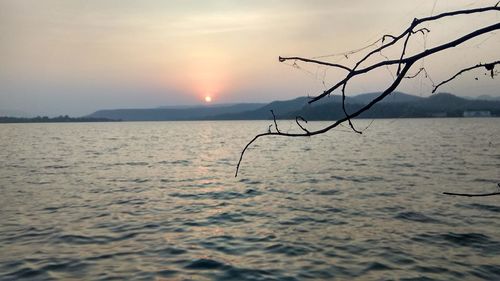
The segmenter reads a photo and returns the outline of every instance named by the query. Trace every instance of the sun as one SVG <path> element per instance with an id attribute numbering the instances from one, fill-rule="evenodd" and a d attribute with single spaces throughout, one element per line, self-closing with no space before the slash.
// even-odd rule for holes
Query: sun
<path id="1" fill-rule="evenodd" d="M 213 99 L 209 96 L 205 96 L 204 100 L 205 100 L 206 103 L 210 103 L 212 100 Z"/>

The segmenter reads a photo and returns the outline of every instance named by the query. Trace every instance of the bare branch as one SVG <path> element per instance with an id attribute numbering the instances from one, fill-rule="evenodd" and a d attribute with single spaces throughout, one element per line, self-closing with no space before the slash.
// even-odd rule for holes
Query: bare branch
<path id="1" fill-rule="evenodd" d="M 453 76 L 448 79 L 443 81 L 437 85 L 436 85 L 432 91 L 432 93 L 435 93 L 439 87 L 453 80 L 457 77 L 465 72 L 478 68 L 484 67 L 487 71 L 490 71 L 490 74 L 493 79 L 494 75 L 494 69 L 495 65 L 500 64 L 500 61 L 494 61 L 496 62 L 486 63 L 480 63 L 474 66 L 463 69 L 458 72 Z"/>
<path id="2" fill-rule="evenodd" d="M 385 37 L 390 38 L 394 40 L 398 40 L 397 39 L 395 36 L 388 34 L 384 35 L 383 34 L 382 41 L 383 44 L 386 39 L 387 38 Z"/>
<path id="3" fill-rule="evenodd" d="M 423 72 L 425 75 L 425 77 L 430 79 L 429 76 L 429 75 L 424 67 L 421 67 L 416 73 L 412 75 L 406 76 L 403 78 L 411 79 L 416 77 L 421 73 Z"/>
<path id="4" fill-rule="evenodd" d="M 362 132 L 357 130 L 354 126 L 352 122 L 346 109 L 346 99 L 345 90 L 347 83 L 344 83 L 342 89 L 342 108 L 345 115 L 347 119 L 349 125 L 353 131 L 359 134 L 362 134 Z"/>
<path id="5" fill-rule="evenodd" d="M 425 31 L 430 32 L 430 30 L 426 28 L 422 28 L 415 31 L 411 30 L 407 33 L 406 39 L 405 39 L 400 57 L 400 61 L 402 61 L 404 56 L 406 52 L 407 46 L 410 38 L 412 34 L 416 34 L 416 33 L 420 32 L 424 35 L 425 35 Z M 398 69 L 397 69 L 396 73 L 398 76 L 401 68 L 401 63 L 398 64 Z M 418 20 L 416 19 L 414 19 L 414 22 Z"/>
<path id="6" fill-rule="evenodd" d="M 429 33 L 431 31 L 427 28 L 423 28 L 413 31 L 410 32 L 413 34 L 415 34 L 420 32 L 421 33 L 423 34 L 421 35 L 425 35 L 425 32 Z"/>
<path id="7" fill-rule="evenodd" d="M 299 119 L 300 120 L 306 123 L 308 122 L 308 121 L 304 119 L 304 118 L 300 116 L 296 116 L 296 119 L 295 120 L 297 124 L 302 130 L 306 132 L 306 134 L 310 134 L 310 132 L 304 127 L 299 123 Z"/>
<path id="8" fill-rule="evenodd" d="M 409 41 L 410 36 L 411 37 L 412 32 L 410 29 L 410 32 L 408 32 L 405 40 L 403 46 L 399 61 L 398 66 L 396 73 L 396 75 L 399 75 L 401 68 L 402 61 L 405 53 L 406 51 L 407 45 Z M 416 20 L 418 19 L 414 19 L 414 23 Z"/>
<path id="9" fill-rule="evenodd" d="M 480 197 L 489 196 L 500 195 L 500 192 L 496 192 L 483 194 L 475 194 L 459 193 L 443 192 L 443 194 L 448 195 L 460 196 L 471 197 Z"/>
<path id="10" fill-rule="evenodd" d="M 374 50 L 369 53 L 357 63 L 353 69 L 355 69 L 370 57 L 375 54 L 393 45 L 405 36 L 409 32 L 417 26 L 422 23 L 430 21 L 434 21 L 446 17 L 469 14 L 479 13 L 491 11 L 500 11 L 500 8 L 498 8 L 498 4 L 492 7 L 488 7 L 473 9 L 459 10 L 451 12 L 448 12 L 425 18 L 414 20 L 411 25 L 403 32 L 398 36 L 390 36 L 394 40 Z"/>
<path id="11" fill-rule="evenodd" d="M 270 110 L 271 114 L 272 114 L 275 127 L 275 128 L 278 134 L 279 133 L 280 133 L 277 123 L 276 117 L 273 111 L 274 110 Z"/>
<path id="12" fill-rule="evenodd" d="M 370 52 L 364 57 L 356 63 L 355 67 L 353 68 L 353 72 L 365 61 L 373 55 L 393 45 L 413 30 L 417 26 L 425 22 L 434 21 L 442 18 L 454 16 L 486 12 L 491 11 L 500 11 L 499 5 L 494 5 L 496 6 L 473 9 L 459 10 L 451 12 L 447 12 L 433 16 L 428 17 L 420 19 L 415 19 L 407 29 L 398 36 L 390 36 L 393 40 Z M 354 76 L 351 71 L 348 76 L 333 87 L 327 90 L 322 94 L 312 99 L 309 103 L 315 102 L 320 99 L 329 94 L 339 87 L 347 80 L 351 78 L 350 75 Z M 401 62 L 398 60 L 393 60 L 395 61 L 389 61 L 392 62 L 383 65 L 387 65 Z M 486 31 L 491 32 L 492 30 Z"/>
<path id="13" fill-rule="evenodd" d="M 393 65 L 403 63 L 413 63 L 418 60 L 436 53 L 450 48 L 455 47 L 471 39 L 479 36 L 483 34 L 491 32 L 500 29 L 500 22 L 492 25 L 476 30 L 453 41 L 428 49 L 410 57 L 405 58 L 401 60 L 392 60 L 384 61 L 374 64 L 362 69 L 357 70 L 353 69 L 344 79 L 340 81 L 332 87 L 325 91 L 321 94 L 311 99 L 308 103 L 312 103 L 324 97 L 340 87 L 353 77 L 359 75 L 363 74 L 383 66 Z"/>
<path id="14" fill-rule="evenodd" d="M 243 158 L 244 154 L 250 145 L 259 138 L 263 136 L 269 135 L 273 135 L 275 133 L 267 132 L 269 133 L 260 134 L 256 135 L 250 142 L 248 142 L 242 151 L 240 155 L 240 158 L 237 164 L 235 175 L 236 178 L 238 175 L 239 168 Z"/>
<path id="15" fill-rule="evenodd" d="M 352 71 L 352 69 L 347 67 L 343 65 L 326 62 L 317 60 L 304 58 L 300 57 L 281 57 L 280 55 L 279 60 L 280 62 L 284 62 L 288 60 L 296 60 L 305 62 L 310 63 L 318 64 L 333 67 L 340 68 L 348 71 Z"/>
<path id="16" fill-rule="evenodd" d="M 354 125 L 349 117 L 347 120 L 349 125 L 354 132 L 360 134 L 362 134 L 362 131 L 357 130 L 354 126 Z M 348 112 L 345 112 L 347 118 L 348 117 L 350 116 L 346 113 Z"/>
<path id="17" fill-rule="evenodd" d="M 500 190 L 499 192 L 487 193 L 472 194 L 466 193 L 457 193 L 447 192 L 443 192 L 443 194 L 448 195 L 460 196 L 471 197 L 482 197 L 489 196 L 500 195 Z M 497 187 L 500 188 L 500 183 L 497 183 Z"/>
<path id="18" fill-rule="evenodd" d="M 425 22 L 432 21 L 443 18 L 448 17 L 459 15 L 465 15 L 469 14 L 480 13 L 490 11 L 500 11 L 500 7 L 498 7 L 498 3 L 494 6 L 485 7 L 472 9 L 459 10 L 450 12 L 446 12 L 441 14 L 436 15 L 427 17 L 425 18 L 417 19 L 417 25 Z"/>
<path id="19" fill-rule="evenodd" d="M 328 126 L 318 130 L 304 133 L 292 133 L 272 132 L 262 133 L 257 135 L 246 145 L 242 151 L 236 168 L 235 177 L 237 177 L 239 169 L 245 153 L 251 144 L 261 137 L 268 136 L 300 137 L 305 137 L 312 136 L 325 133 L 347 121 L 351 118 L 354 118 L 358 116 L 362 113 L 370 109 L 374 105 L 380 101 L 395 90 L 400 83 L 404 76 L 412 66 L 412 63 L 407 63 L 402 70 L 400 75 L 396 79 L 387 89 L 376 98 L 366 105 L 357 111 L 350 115 L 338 120 L 332 124 Z"/>
<path id="20" fill-rule="evenodd" d="M 422 67 L 422 68 L 419 69 L 417 73 L 416 71 L 416 73 L 412 75 L 406 76 L 403 78 L 410 79 L 417 77 L 421 72 L 425 70 L 426 69 Z"/>
<path id="21" fill-rule="evenodd" d="M 330 94 L 334 91 L 340 88 L 342 93 L 342 106 L 345 116 L 329 125 L 320 129 L 311 131 L 307 130 L 299 121 L 307 122 L 303 117 L 297 116 L 295 120 L 297 125 L 303 132 L 297 133 L 284 133 L 279 130 L 274 112 L 271 110 L 272 115 L 276 132 L 272 132 L 270 126 L 267 133 L 262 133 L 255 136 L 244 148 L 241 153 L 236 169 L 235 177 L 237 176 L 243 157 L 249 146 L 261 137 L 268 136 L 303 137 L 307 137 L 325 133 L 347 122 L 354 132 L 361 133 L 361 131 L 356 130 L 350 119 L 355 118 L 372 107 L 394 91 L 400 84 L 403 78 L 414 78 L 423 72 L 428 77 L 427 71 L 422 67 L 414 75 L 406 75 L 412 66 L 418 61 L 442 51 L 455 47 L 474 38 L 500 29 L 500 22 L 481 28 L 475 30 L 456 39 L 422 51 L 409 57 L 405 57 L 406 49 L 412 34 L 431 32 L 427 27 L 417 29 L 419 25 L 425 22 L 434 21 L 442 18 L 468 14 L 481 13 L 491 11 L 500 11 L 498 2 L 495 6 L 480 8 L 454 11 L 419 19 L 414 19 L 408 28 L 404 30 L 399 36 L 385 35 L 374 43 L 366 47 L 343 54 L 345 56 L 371 47 L 381 41 L 382 45 L 369 52 L 351 68 L 346 66 L 317 60 L 298 57 L 279 57 L 279 61 L 282 62 L 289 60 L 300 61 L 334 67 L 348 71 L 345 77 L 319 95 L 311 99 L 308 103 L 312 103 Z M 398 69 L 394 80 L 382 93 L 367 104 L 353 113 L 348 113 L 346 109 L 346 96 L 345 92 L 347 84 L 353 78 L 364 74 L 381 67 L 387 67 L 397 65 Z M 360 68 L 363 63 L 374 54 L 379 53 L 405 38 L 402 47 L 401 54 L 398 59 L 388 59 Z M 452 80 L 464 72 L 475 68 L 484 67 L 494 76 L 494 66 L 500 62 L 497 61 L 492 63 L 480 64 L 463 70 L 451 78 L 443 82 L 436 86 L 433 92 L 440 86 Z M 490 196 L 486 195 L 469 194 L 471 196 Z M 456 193 L 444 193 L 449 195 L 461 195 Z M 388 37 L 391 41 L 384 43 Z M 464 197 L 469 195 L 460 194 Z"/>

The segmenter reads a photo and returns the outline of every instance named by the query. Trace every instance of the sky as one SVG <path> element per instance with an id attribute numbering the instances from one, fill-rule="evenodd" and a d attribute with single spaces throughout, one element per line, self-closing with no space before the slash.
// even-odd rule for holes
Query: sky
<path id="1" fill-rule="evenodd" d="M 213 103 L 266 102 L 319 94 L 344 76 L 344 72 L 304 63 L 279 63 L 278 56 L 297 56 L 320 59 L 352 66 L 361 53 L 346 56 L 342 53 L 369 45 L 385 34 L 398 34 L 407 27 L 413 18 L 437 14 L 444 11 L 494 5 L 497 1 L 443 0 L 405 1 L 397 0 L 329 0 L 234 1 L 146 0 L 142 1 L 120 0 L 0 0 L 0 113 L 14 115 L 59 115 L 82 116 L 100 109 L 121 108 L 139 108 L 180 105 L 197 105 L 205 103 L 205 97 L 210 96 Z M 497 60 L 500 47 L 500 36 L 498 32 L 482 36 L 456 48 L 418 63 L 413 72 L 424 65 L 430 77 L 420 76 L 402 83 L 398 90 L 421 96 L 429 96 L 432 84 L 448 78 L 462 68 L 484 62 Z M 414 53 L 458 37 L 475 29 L 498 22 L 500 17 L 498 11 L 479 16 L 462 16 L 426 26 L 432 31 L 424 38 L 420 35 L 412 36 L 409 53 Z M 476 71 L 462 77 L 443 87 L 443 91 L 463 96 L 500 95 L 499 79 L 488 78 L 482 71 Z M 394 69 L 382 69 L 348 84 L 347 91 L 349 95 L 383 90 L 393 78 Z M 397 50 L 389 50 L 383 55 L 397 58 Z"/>

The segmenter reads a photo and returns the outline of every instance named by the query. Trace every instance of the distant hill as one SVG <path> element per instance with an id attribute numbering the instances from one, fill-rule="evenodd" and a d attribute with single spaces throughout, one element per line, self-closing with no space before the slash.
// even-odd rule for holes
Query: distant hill
<path id="1" fill-rule="evenodd" d="M 359 116 L 359 118 L 408 118 L 431 117 L 462 117 L 464 111 L 487 111 L 496 116 L 500 116 L 500 102 L 476 100 L 469 100 L 446 93 L 436 94 L 426 98 L 414 96 L 399 92 L 395 92 L 373 107 Z M 261 108 L 251 111 L 215 116 L 211 119 L 236 120 L 253 120 L 272 119 L 271 108 L 274 111 L 277 119 L 293 119 L 297 116 L 301 116 L 307 120 L 336 120 L 345 117 L 342 108 L 341 96 L 332 96 L 312 104 L 307 104 L 308 98 L 303 97 L 287 101 L 273 102 Z M 354 112 L 358 110 L 368 103 L 380 93 L 369 93 L 346 98 L 346 108 L 348 112 Z"/>
<path id="2" fill-rule="evenodd" d="M 485 95 L 481 95 L 474 99 L 481 100 L 498 101 L 500 101 L 500 96 L 495 96 Z"/>
<path id="3" fill-rule="evenodd" d="M 421 100 L 425 98 L 407 94 L 402 92 L 395 91 L 382 100 L 381 103 L 397 103 L 412 102 L 416 102 Z M 366 104 L 368 103 L 379 95 L 380 95 L 380 92 L 376 92 L 372 93 L 368 93 L 362 94 L 355 96 L 352 98 L 354 102 L 355 103 Z"/>
<path id="4" fill-rule="evenodd" d="M 313 106 L 308 104 L 308 102 L 311 99 L 307 97 L 299 97 L 291 100 L 279 101 L 274 101 L 264 106 L 254 110 L 246 111 L 224 114 L 213 116 L 209 119 L 218 120 L 257 120 L 273 118 L 270 112 L 272 110 L 278 119 L 288 118 L 291 112 L 296 112 Z M 315 103 L 315 106 L 319 105 L 328 104 L 334 102 L 341 102 L 341 96 L 332 95 L 324 98 Z M 347 98 L 347 100 L 351 101 L 351 98 Z"/>
<path id="5" fill-rule="evenodd" d="M 344 117 L 341 97 L 337 95 L 332 95 L 308 105 L 309 97 L 299 97 L 291 100 L 275 101 L 268 104 L 243 104 L 203 106 L 183 108 L 175 108 L 129 109 L 101 110 L 86 117 L 116 119 L 125 121 L 212 120 L 263 120 L 272 119 L 272 109 L 277 119 L 293 119 L 297 116 L 301 116 L 309 120 L 334 120 Z M 424 117 L 462 117 L 464 111 L 488 111 L 495 116 L 500 116 L 500 101 L 490 100 L 466 99 L 447 93 L 435 94 L 425 98 L 411 95 L 400 92 L 394 92 L 379 103 L 375 105 L 368 111 L 361 114 L 359 118 L 401 118 Z M 346 107 L 349 112 L 355 112 L 381 93 L 367 93 L 351 97 L 346 97 Z"/>
<path id="6" fill-rule="evenodd" d="M 478 95 L 480 96 L 460 96 L 463 98 L 469 100 L 478 100 L 495 101 L 500 101 L 500 96 L 482 95 Z"/>
<path id="7" fill-rule="evenodd" d="M 465 111 L 488 111 L 495 116 L 500 116 L 500 101 L 469 100 L 446 93 L 439 93 L 426 98 L 415 97 L 416 99 L 409 97 L 404 97 L 409 101 L 404 101 L 382 102 L 375 105 L 369 110 L 361 114 L 358 118 L 408 118 L 431 117 L 462 117 Z M 342 109 L 341 103 L 330 103 L 309 108 L 305 108 L 288 114 L 287 118 L 293 118 L 296 116 L 301 116 L 308 120 L 335 120 L 344 117 Z M 357 111 L 367 103 L 356 102 L 346 104 L 347 111 L 352 112 Z"/>
<path id="8" fill-rule="evenodd" d="M 213 105 L 182 108 L 184 107 L 165 107 L 146 109 L 119 109 L 99 110 L 85 117 L 98 118 L 103 118 L 116 119 L 126 121 L 162 121 L 199 120 L 208 119 L 212 116 L 253 110 L 264 106 L 266 104 L 256 103 L 248 103 L 244 104 L 222 105 Z"/>

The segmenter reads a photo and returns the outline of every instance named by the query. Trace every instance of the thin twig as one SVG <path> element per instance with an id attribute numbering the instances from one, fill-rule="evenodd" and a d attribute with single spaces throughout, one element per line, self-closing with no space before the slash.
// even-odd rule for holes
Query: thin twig
<path id="1" fill-rule="evenodd" d="M 409 31 L 411 32 L 408 32 L 404 42 L 401 54 L 399 60 L 397 71 L 396 70 L 396 75 L 399 75 L 401 68 L 403 58 L 406 51 L 407 45 L 411 36 L 412 32 L 412 30 Z M 418 19 L 414 19 L 414 23 L 416 20 Z"/>
<path id="2" fill-rule="evenodd" d="M 406 76 L 403 78 L 411 79 L 416 77 L 422 72 L 426 73 L 425 68 L 423 67 L 421 67 L 416 73 L 412 75 Z M 427 73 L 426 76 L 427 78 Z"/>
<path id="3" fill-rule="evenodd" d="M 461 193 L 443 192 L 444 195 L 462 196 L 467 197 L 482 197 L 489 196 L 500 195 L 500 192 L 496 192 L 483 194 L 473 194 Z"/>
<path id="4" fill-rule="evenodd" d="M 346 66 L 338 64 L 321 61 L 317 60 L 304 58 L 300 57 L 281 57 L 280 55 L 279 60 L 280 62 L 284 62 L 288 60 L 296 60 L 305 62 L 310 63 L 318 64 L 327 66 L 340 68 L 349 71 L 353 70 L 352 69 Z"/>
<path id="5" fill-rule="evenodd" d="M 382 39 L 378 39 L 374 42 L 358 49 L 353 50 L 345 52 L 339 53 L 330 54 L 319 56 L 313 57 L 314 59 L 321 58 L 337 56 L 342 56 L 346 58 L 350 55 L 358 53 L 376 45 L 378 42 L 383 41 L 383 37 Z M 394 36 L 388 35 L 385 36 L 388 37 L 392 37 Z"/>
<path id="6" fill-rule="evenodd" d="M 421 35 L 425 35 L 425 32 L 430 33 L 430 30 L 427 28 L 423 28 L 413 31 L 411 31 L 412 34 L 421 33 L 423 34 Z"/>
<path id="7" fill-rule="evenodd" d="M 481 194 L 475 194 L 461 193 L 443 192 L 443 194 L 448 195 L 460 196 L 471 197 L 478 197 L 489 196 L 500 195 L 500 192 L 487 193 Z M 500 188 L 500 183 L 497 183 L 497 187 Z"/>
<path id="8" fill-rule="evenodd" d="M 410 38 L 412 34 L 421 33 L 425 36 L 425 32 L 430 32 L 430 30 L 426 28 L 422 28 L 417 30 L 416 31 L 410 30 L 409 31 L 403 45 L 402 51 L 400 56 L 400 60 L 401 62 L 406 52 L 408 43 Z M 396 72 L 397 76 L 399 73 L 401 68 L 401 64 L 402 63 L 398 64 L 398 68 Z M 414 19 L 414 22 L 418 20 L 416 19 Z"/>
<path id="9" fill-rule="evenodd" d="M 280 133 L 277 122 L 275 114 L 274 114 L 273 110 L 270 110 L 271 114 L 272 114 L 275 127 L 276 130 L 278 132 L 276 133 Z"/>
<path id="10" fill-rule="evenodd" d="M 457 77 L 465 72 L 478 68 L 482 68 L 483 66 L 488 72 L 489 70 L 491 74 L 490 74 L 493 79 L 494 75 L 494 68 L 496 64 L 500 64 L 500 61 L 494 61 L 496 62 L 486 63 L 480 63 L 474 66 L 463 69 L 458 72 L 453 76 L 448 79 L 443 81 L 437 85 L 436 85 L 432 91 L 432 93 L 435 93 L 439 87 L 453 80 Z"/>
<path id="11" fill-rule="evenodd" d="M 342 108 L 345 115 L 347 119 L 349 125 L 353 131 L 359 134 L 362 134 L 362 132 L 356 129 L 353 124 L 346 109 L 346 99 L 345 90 L 347 83 L 344 83 L 342 89 Z"/>
<path id="12" fill-rule="evenodd" d="M 383 35 L 382 39 L 382 43 L 384 43 L 386 37 L 393 39 L 393 40 L 397 40 L 397 38 L 395 36 L 388 34 L 384 35 Z"/>
<path id="13" fill-rule="evenodd" d="M 295 120 L 299 128 L 300 127 L 304 132 L 305 130 L 306 134 L 310 134 L 310 132 L 304 127 L 299 123 L 299 119 L 300 120 L 306 123 L 308 122 L 307 120 L 300 116 L 296 116 L 296 119 Z"/>

